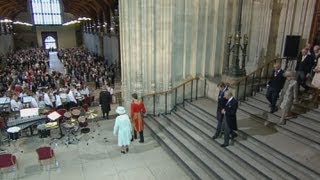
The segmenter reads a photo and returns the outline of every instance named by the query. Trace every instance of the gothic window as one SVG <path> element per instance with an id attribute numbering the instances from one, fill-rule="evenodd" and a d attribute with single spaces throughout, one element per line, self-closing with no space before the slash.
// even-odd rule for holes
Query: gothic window
<path id="1" fill-rule="evenodd" d="M 60 0 L 31 0 L 32 9 L 33 21 L 34 19 L 34 24 L 39 25 L 60 25 L 62 24 L 61 19 L 61 13 Z"/>

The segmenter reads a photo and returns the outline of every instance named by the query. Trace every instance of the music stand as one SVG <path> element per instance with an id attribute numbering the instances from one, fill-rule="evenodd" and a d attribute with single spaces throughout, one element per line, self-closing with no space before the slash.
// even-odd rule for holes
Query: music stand
<path id="1" fill-rule="evenodd" d="M 60 121 L 62 116 L 56 111 L 54 111 L 47 115 L 48 119 L 52 122 L 53 121 L 57 121 L 58 123 L 60 134 L 59 140 L 60 139 L 64 136 L 63 135 L 61 127 L 61 123 Z"/>

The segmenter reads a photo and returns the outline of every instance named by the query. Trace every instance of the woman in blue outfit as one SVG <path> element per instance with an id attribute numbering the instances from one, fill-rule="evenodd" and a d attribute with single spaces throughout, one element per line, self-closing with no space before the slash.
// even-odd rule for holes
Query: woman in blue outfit
<path id="1" fill-rule="evenodd" d="M 132 136 L 132 125 L 130 121 L 129 117 L 126 113 L 125 108 L 121 106 L 119 106 L 118 108 L 117 106 L 116 113 L 118 113 L 120 115 L 116 117 L 113 133 L 114 135 L 118 136 L 118 146 L 122 147 L 121 148 L 121 153 L 125 154 L 125 153 L 129 151 L 129 147 L 128 147 L 130 144 Z"/>

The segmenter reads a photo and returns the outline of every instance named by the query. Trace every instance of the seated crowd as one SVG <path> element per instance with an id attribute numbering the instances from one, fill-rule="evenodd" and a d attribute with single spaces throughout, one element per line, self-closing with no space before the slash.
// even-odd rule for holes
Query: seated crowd
<path id="1" fill-rule="evenodd" d="M 6 68 L 0 68 L 0 98 L 8 99 L 10 103 L 10 111 L 17 112 L 24 108 L 30 107 L 43 109 L 44 108 L 58 109 L 63 107 L 68 109 L 75 106 L 81 105 L 84 101 L 90 105 L 92 99 L 92 95 L 87 84 L 90 80 L 97 80 L 96 85 L 98 89 L 102 83 L 111 89 L 110 85 L 114 83 L 114 68 L 108 66 L 91 55 L 83 48 L 72 48 L 63 50 L 59 50 L 58 55 L 65 67 L 67 73 L 53 71 L 49 74 L 49 52 L 39 48 L 33 49 L 21 50 L 9 55 L 4 62 Z M 5 111 L 2 107 L 1 112 Z"/>

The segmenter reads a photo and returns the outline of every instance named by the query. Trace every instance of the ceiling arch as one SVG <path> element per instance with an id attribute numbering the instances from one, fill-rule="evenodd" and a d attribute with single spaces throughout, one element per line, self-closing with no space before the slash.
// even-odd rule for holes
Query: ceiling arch
<path id="1" fill-rule="evenodd" d="M 85 16 L 94 19 L 98 18 L 102 14 L 105 12 L 108 12 L 116 6 L 118 0 L 61 0 L 62 4 L 64 8 L 64 12 L 73 14 L 76 17 L 81 17 Z M 0 18 L 5 18 L 14 19 L 19 13 L 24 11 L 27 12 L 28 10 L 28 4 L 29 0 L 1 0 L 0 3 Z"/>

